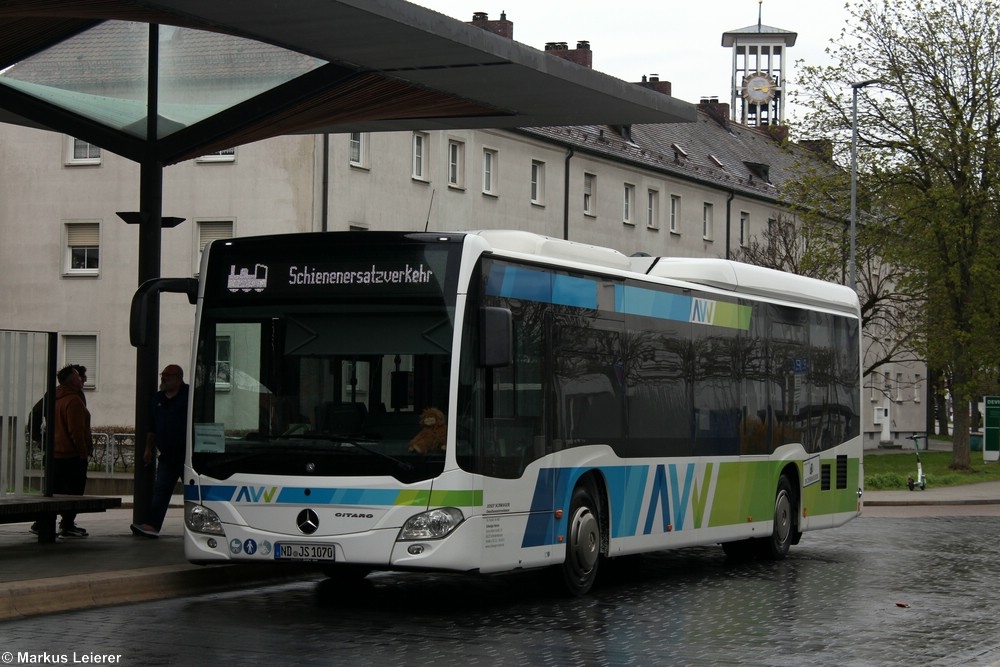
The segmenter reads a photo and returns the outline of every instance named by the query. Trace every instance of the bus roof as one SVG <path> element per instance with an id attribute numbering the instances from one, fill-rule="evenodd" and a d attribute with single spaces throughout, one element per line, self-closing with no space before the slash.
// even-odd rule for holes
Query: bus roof
<path id="1" fill-rule="evenodd" d="M 857 314 L 859 310 L 858 298 L 855 292 L 846 286 L 772 269 L 728 260 L 712 258 L 650 257 L 629 257 L 613 249 L 549 237 L 529 232 L 513 230 L 483 230 L 470 233 L 482 238 L 496 251 L 587 266 L 597 269 L 612 269 L 617 272 L 634 273 L 643 276 L 695 284 L 746 295 L 812 305 Z"/>

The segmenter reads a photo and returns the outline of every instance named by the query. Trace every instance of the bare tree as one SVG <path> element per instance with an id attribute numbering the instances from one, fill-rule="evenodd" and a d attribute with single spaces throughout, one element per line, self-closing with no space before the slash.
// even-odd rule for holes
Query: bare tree
<path id="1" fill-rule="evenodd" d="M 803 182 L 786 185 L 785 199 L 794 199 L 798 215 L 778 211 L 760 235 L 754 235 L 732 255 L 735 260 L 834 282 L 846 282 L 848 231 L 842 219 L 832 219 L 825 202 L 830 195 L 829 185 L 844 180 L 840 175 L 831 174 L 819 179 L 810 175 Z M 913 315 L 919 314 L 919 300 L 906 290 L 903 276 L 905 268 L 884 260 L 887 232 L 873 224 L 865 226 L 858 235 L 858 292 L 861 303 L 862 327 L 865 338 L 863 375 L 867 376 L 888 364 L 919 361 L 923 328 Z"/>

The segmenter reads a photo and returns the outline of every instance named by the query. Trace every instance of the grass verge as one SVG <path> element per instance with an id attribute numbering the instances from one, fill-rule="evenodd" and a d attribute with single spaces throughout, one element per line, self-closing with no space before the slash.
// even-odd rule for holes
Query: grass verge
<path id="1" fill-rule="evenodd" d="M 920 451 L 920 457 L 926 478 L 928 487 L 943 487 L 991 481 L 1000 481 L 1000 464 L 996 463 L 987 464 L 983 463 L 982 452 L 972 451 L 971 456 L 971 468 L 967 471 L 953 470 L 949 468 L 952 460 L 952 452 L 928 451 Z M 872 490 L 906 490 L 908 476 L 916 477 L 917 465 L 916 452 L 904 450 L 898 453 L 870 455 L 864 458 L 865 488 Z"/>

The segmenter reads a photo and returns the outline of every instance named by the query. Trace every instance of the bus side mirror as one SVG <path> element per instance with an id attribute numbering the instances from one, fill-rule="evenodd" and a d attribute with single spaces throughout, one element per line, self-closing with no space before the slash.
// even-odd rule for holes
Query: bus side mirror
<path id="1" fill-rule="evenodd" d="M 144 282 L 137 290 L 132 299 L 130 311 L 129 328 L 130 342 L 133 347 L 144 347 L 148 344 L 149 332 L 153 325 L 151 319 L 160 292 L 183 293 L 187 295 L 190 304 L 197 303 L 198 287 L 198 281 L 193 278 L 156 278 Z"/>
<path id="2" fill-rule="evenodd" d="M 508 366 L 513 364 L 513 332 L 512 315 L 510 309 L 495 307 L 481 307 L 480 312 L 480 357 L 479 361 L 481 367 L 492 368 Z"/>

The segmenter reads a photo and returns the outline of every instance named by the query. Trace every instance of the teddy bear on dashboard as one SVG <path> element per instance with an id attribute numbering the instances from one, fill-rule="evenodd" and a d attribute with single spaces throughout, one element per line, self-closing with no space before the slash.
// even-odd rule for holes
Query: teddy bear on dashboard
<path id="1" fill-rule="evenodd" d="M 408 451 L 426 454 L 437 451 L 444 451 L 446 446 L 446 428 L 445 417 L 442 411 L 436 408 L 431 407 L 423 409 L 419 421 L 422 428 L 410 442 Z"/>

